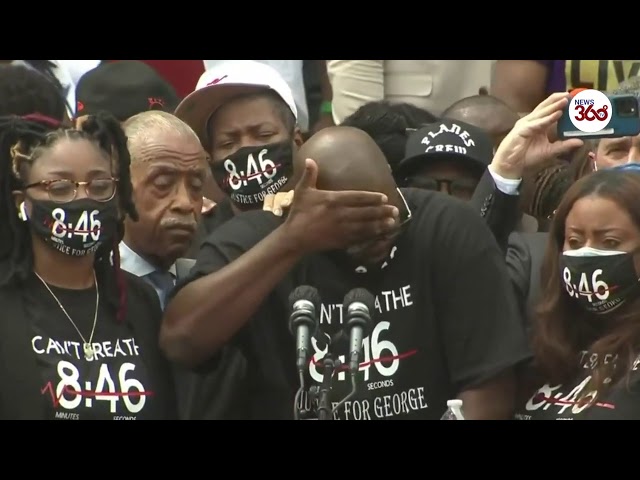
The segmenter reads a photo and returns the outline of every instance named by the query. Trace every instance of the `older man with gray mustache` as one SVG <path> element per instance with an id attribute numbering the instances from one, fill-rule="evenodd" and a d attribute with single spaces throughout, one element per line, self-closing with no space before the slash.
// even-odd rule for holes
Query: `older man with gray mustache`
<path id="1" fill-rule="evenodd" d="M 123 126 L 128 139 L 128 145 L 131 156 L 131 173 L 133 188 L 133 196 L 139 215 L 139 221 L 125 219 L 125 233 L 119 249 L 123 269 L 146 280 L 157 292 L 163 309 L 166 296 L 173 287 L 180 269 L 179 259 L 184 256 L 194 239 L 202 208 L 203 198 L 203 187 L 207 173 L 206 155 L 197 136 L 189 126 L 173 115 L 160 111 L 147 111 L 134 116 L 127 120 Z"/>

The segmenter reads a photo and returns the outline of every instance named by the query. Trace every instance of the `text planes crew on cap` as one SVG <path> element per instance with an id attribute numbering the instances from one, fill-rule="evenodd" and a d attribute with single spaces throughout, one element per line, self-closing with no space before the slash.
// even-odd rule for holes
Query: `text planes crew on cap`
<path id="1" fill-rule="evenodd" d="M 383 153 L 366 133 L 351 127 L 330 127 L 317 132 L 299 151 L 300 158 L 306 158 L 304 175 L 296 186 L 293 203 L 285 221 L 265 211 L 243 212 L 214 231 L 203 244 L 189 282 L 183 283 L 165 310 L 160 345 L 172 359 L 189 367 L 205 369 L 217 366 L 221 347 L 232 347 L 242 354 L 248 366 L 237 401 L 245 407 L 244 418 L 291 418 L 299 380 L 294 368 L 295 342 L 287 327 L 289 294 L 300 285 L 314 285 L 321 295 L 320 328 L 332 338 L 344 327 L 343 297 L 354 287 L 365 287 L 375 295 L 374 327 L 364 343 L 364 357 L 356 373 L 358 393 L 333 413 L 336 419 L 440 419 L 450 398 L 463 398 L 467 419 L 510 418 L 514 405 L 514 367 L 529 356 L 522 326 L 508 281 L 503 255 L 481 217 L 462 203 L 436 192 L 408 189 L 398 191 Z M 322 380 L 321 363 L 328 350 L 313 339 L 313 359 L 307 367 L 305 386 L 316 385 Z M 347 372 L 336 373 L 331 400 L 335 404 L 348 394 L 351 386 Z M 297 406 L 310 418 L 317 416 L 315 402 L 305 390 Z M 332 345 L 332 354 L 343 355 L 338 344 Z"/>
<path id="2" fill-rule="evenodd" d="M 294 153 L 303 142 L 297 123 L 297 109 L 291 90 L 285 81 L 275 69 L 263 63 L 247 60 L 226 62 L 204 73 L 199 80 L 195 91 L 183 100 L 174 114 L 193 128 L 210 158 L 211 167 L 215 181 L 226 197 L 211 213 L 202 219 L 208 233 L 239 212 L 272 207 L 274 194 L 294 188 L 291 180 L 299 168 L 294 162 Z"/>
<path id="3" fill-rule="evenodd" d="M 157 346 L 158 324 L 161 313 L 158 300 L 153 290 L 136 278 L 120 270 L 117 246 L 122 236 L 122 215 L 137 217 L 132 200 L 126 139 L 117 121 L 110 116 L 90 116 L 80 130 L 63 128 L 53 119 L 37 113 L 24 117 L 1 117 L 0 122 L 0 207 L 5 224 L 0 233 L 0 303 L 4 311 L 0 321 L 0 381 L 12 388 L 2 389 L 0 417 L 8 419 L 63 419 L 76 420 L 105 419 L 162 419 L 175 417 L 174 392 L 169 369 Z"/>
<path id="4" fill-rule="evenodd" d="M 478 210 L 496 237 L 500 245 L 504 246 L 507 238 L 513 230 L 530 233 L 537 231 L 537 223 L 534 218 L 519 212 L 519 189 L 521 181 L 520 176 L 512 178 L 506 177 L 497 166 L 494 158 L 490 163 L 475 188 L 471 200 L 472 206 Z M 443 114 L 443 119 L 455 121 L 461 121 L 481 129 L 491 137 L 495 153 L 501 143 L 512 130 L 519 119 L 518 113 L 501 100 L 490 95 L 477 95 L 459 100 L 449 107 Z"/>
<path id="5" fill-rule="evenodd" d="M 625 170 L 609 170 L 594 173 L 580 180 L 570 188 L 558 208 L 551 227 L 551 237 L 541 277 L 545 279 L 539 311 L 534 330 L 535 378 L 539 380 L 517 411 L 516 419 L 557 419 L 561 420 L 640 419 L 640 323 L 639 319 L 640 277 L 640 211 L 637 200 L 640 193 L 640 174 Z"/>
<path id="6" fill-rule="evenodd" d="M 403 186 L 438 191 L 452 195 L 463 200 L 469 200 L 493 156 L 493 147 L 491 139 L 483 130 L 460 121 L 442 120 L 419 129 L 409 135 L 406 145 L 405 157 L 396 168 L 394 175 Z"/>

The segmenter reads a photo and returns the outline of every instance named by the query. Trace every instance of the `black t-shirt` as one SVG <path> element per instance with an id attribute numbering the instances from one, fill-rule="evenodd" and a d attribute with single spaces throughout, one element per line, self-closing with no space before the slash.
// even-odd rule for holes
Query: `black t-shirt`
<path id="1" fill-rule="evenodd" d="M 608 364 L 616 361 L 616 356 L 612 354 L 602 356 L 588 351 L 582 351 L 579 359 L 581 370 L 575 381 L 565 385 L 552 385 L 546 384 L 538 389 L 525 403 L 518 408 L 515 416 L 516 420 L 640 420 L 640 355 L 636 358 L 628 375 L 621 380 L 614 386 L 605 390 L 604 394 L 596 395 L 591 383 L 593 369 L 603 364 Z"/>
<path id="2" fill-rule="evenodd" d="M 234 349 L 228 346 L 221 354 L 219 364 L 215 370 L 189 374 L 181 373 L 179 378 L 182 389 L 181 396 L 185 399 L 181 410 L 181 417 L 185 419 L 204 419 L 209 420 L 241 418 L 242 409 L 233 398 L 245 395 L 240 393 L 245 386 L 238 380 L 244 375 L 246 359 Z M 197 258 L 202 243 L 207 236 L 234 216 L 230 199 L 226 197 L 202 217 L 196 237 L 187 255 L 188 258 Z"/>
<path id="3" fill-rule="evenodd" d="M 529 357 L 521 320 L 510 287 L 502 254 L 486 225 L 470 207 L 445 195 L 417 190 L 403 190 L 414 217 L 397 241 L 382 269 L 348 268 L 332 254 L 318 254 L 303 258 L 265 301 L 261 309 L 237 335 L 232 344 L 246 356 L 248 365 L 246 379 L 251 397 L 247 409 L 248 418 L 292 418 L 293 400 L 298 383 L 295 367 L 294 339 L 288 330 L 288 296 L 295 286 L 306 284 L 317 287 L 323 300 L 320 317 L 321 329 L 330 336 L 341 330 L 343 318 L 341 302 L 348 291 L 356 287 L 368 288 L 376 297 L 374 329 L 364 343 L 364 357 L 358 377 L 358 392 L 334 417 L 344 419 L 438 419 L 445 410 L 447 400 Z M 282 220 L 266 212 L 249 212 L 237 216 L 210 235 L 203 245 L 192 273 L 192 279 L 218 270 L 252 247 L 281 224 Z M 340 371 L 333 382 L 332 401 L 334 405 L 350 392 L 349 377 Z M 306 387 L 323 379 L 316 364 L 324 354 L 313 340 L 314 361 L 310 364 Z M 313 402 L 305 391 L 300 404 L 310 417 L 315 416 Z"/>
<path id="4" fill-rule="evenodd" d="M 28 346 L 36 356 L 38 368 L 42 377 L 40 394 L 47 397 L 45 419 L 76 420 L 136 420 L 172 418 L 172 413 L 168 411 L 166 399 L 157 398 L 156 385 L 152 378 L 165 377 L 169 382 L 169 372 L 149 374 L 148 355 L 156 352 L 144 352 L 141 343 L 136 337 L 128 320 L 118 323 L 104 300 L 106 295 L 102 291 L 95 332 L 91 343 L 95 354 L 91 360 L 86 359 L 83 350 L 83 340 L 51 294 L 34 274 L 29 281 L 27 291 L 31 303 L 38 306 L 37 313 L 30 318 L 32 334 Z M 68 290 L 49 286 L 87 341 L 90 337 L 95 313 L 96 290 Z M 129 300 L 136 301 L 150 300 L 146 312 L 157 317 L 156 323 L 160 321 L 160 310 L 155 293 L 149 290 L 150 298 Z"/>
<path id="5" fill-rule="evenodd" d="M 229 198 L 226 198 L 220 202 L 209 212 L 203 215 L 194 239 L 191 246 L 185 256 L 187 258 L 193 259 L 197 258 L 201 245 L 208 235 L 221 225 L 235 216 L 231 206 L 231 202 Z"/>
<path id="6" fill-rule="evenodd" d="M 212 232 L 226 222 L 234 217 L 234 213 L 232 209 L 232 205 L 229 198 L 225 196 L 225 199 L 217 204 L 212 211 L 202 216 L 202 223 L 207 234 Z"/>

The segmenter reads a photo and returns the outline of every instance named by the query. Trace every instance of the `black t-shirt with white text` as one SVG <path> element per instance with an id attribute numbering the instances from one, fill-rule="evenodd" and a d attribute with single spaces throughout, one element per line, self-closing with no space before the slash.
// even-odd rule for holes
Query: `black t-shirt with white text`
<path id="1" fill-rule="evenodd" d="M 106 305 L 103 292 L 98 313 L 95 332 L 91 343 L 95 353 L 90 361 L 85 358 L 82 339 L 51 294 L 34 275 L 27 290 L 38 307 L 38 313 L 32 318 L 30 348 L 36 356 L 42 380 L 41 395 L 46 397 L 46 419 L 73 420 L 129 420 L 164 419 L 169 416 L 163 405 L 156 397 L 155 386 L 149 374 L 140 342 L 127 322 L 118 323 Z M 89 341 L 95 313 L 96 288 L 85 290 L 69 290 L 49 286 L 85 338 Z"/>
<path id="2" fill-rule="evenodd" d="M 630 372 L 614 385 L 606 389 L 603 394 L 597 394 L 592 387 L 592 371 L 600 366 L 617 362 L 617 356 L 612 354 L 602 355 L 586 351 L 582 351 L 579 358 L 580 366 L 580 372 L 575 381 L 565 385 L 555 385 L 545 384 L 534 392 L 526 403 L 518 408 L 515 416 L 516 420 L 640 420 L 640 361 L 640 355 L 635 359 Z"/>
<path id="3" fill-rule="evenodd" d="M 415 190 L 402 190 L 414 216 L 380 268 L 349 267 L 335 255 L 327 253 L 305 257 L 275 289 L 260 310 L 234 338 L 233 344 L 243 352 L 249 365 L 246 380 L 251 399 L 246 418 L 292 418 L 293 398 L 298 386 L 295 364 L 294 340 L 288 329 L 288 296 L 295 287 L 305 284 L 317 287 L 322 298 L 319 327 L 331 337 L 342 329 L 343 315 L 341 304 L 346 293 L 356 287 L 365 287 L 376 296 L 373 332 L 364 341 L 362 362 L 357 376 L 358 392 L 333 416 L 337 419 L 439 419 L 445 410 L 447 400 L 528 358 L 529 353 L 517 307 L 511 292 L 502 253 L 482 219 L 466 204 L 437 193 Z M 192 279 L 218 270 L 244 253 L 281 224 L 282 220 L 267 212 L 249 212 L 240 215 L 217 229 L 203 244 L 192 274 Z M 319 362 L 325 353 L 313 339 L 314 358 L 309 366 L 305 391 L 299 405 L 308 418 L 316 416 L 316 408 L 307 388 L 323 381 Z M 348 375 L 342 370 L 334 377 L 331 401 L 335 405 L 351 391 Z M 345 351 L 332 352 L 343 360 Z"/>

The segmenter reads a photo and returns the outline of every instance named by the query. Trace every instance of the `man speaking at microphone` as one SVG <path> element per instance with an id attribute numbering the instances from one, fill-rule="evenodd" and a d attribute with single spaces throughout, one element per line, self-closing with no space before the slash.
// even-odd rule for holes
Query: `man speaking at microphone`
<path id="1" fill-rule="evenodd" d="M 326 128 L 310 139 L 299 152 L 306 160 L 304 172 L 296 187 L 293 205 L 285 220 L 263 211 L 245 212 L 215 230 L 203 245 L 189 281 L 179 285 L 166 310 L 161 333 L 161 346 L 171 359 L 193 369 L 211 369 L 222 346 L 234 347 L 247 359 L 246 396 L 238 399 L 250 419 L 288 419 L 294 416 L 294 397 L 299 384 L 296 368 L 296 340 L 288 330 L 289 294 L 300 285 L 316 286 L 322 301 L 319 314 L 321 331 L 335 337 L 346 317 L 341 305 L 346 293 L 359 286 L 375 294 L 373 330 L 363 343 L 362 359 L 356 373 L 357 393 L 332 414 L 337 419 L 439 419 L 445 411 L 447 399 L 462 398 L 467 419 L 504 419 L 512 414 L 515 392 L 515 367 L 529 357 L 521 320 L 511 292 L 502 254 L 486 225 L 468 205 L 435 192 L 397 189 L 383 153 L 366 133 L 349 127 Z M 322 383 L 321 363 L 327 349 L 312 340 L 313 357 L 304 375 L 306 388 Z M 336 406 L 352 389 L 348 373 L 339 372 L 334 377 L 330 401 Z M 316 406 L 303 394 L 299 404 L 309 417 L 316 415 Z"/>

